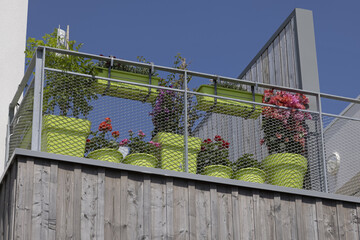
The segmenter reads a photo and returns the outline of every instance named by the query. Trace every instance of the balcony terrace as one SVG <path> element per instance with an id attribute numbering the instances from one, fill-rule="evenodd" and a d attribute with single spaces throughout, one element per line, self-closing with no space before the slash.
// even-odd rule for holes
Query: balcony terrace
<path id="1" fill-rule="evenodd" d="M 359 100 L 293 88 L 196 72 L 188 70 L 44 47 L 39 47 L 29 66 L 13 100 L 10 104 L 6 171 L 1 180 L 0 198 L 6 207 L 1 210 L 0 235 L 5 239 L 15 238 L 50 239 L 55 238 L 155 239 L 159 238 L 176 239 L 254 239 L 358 239 L 360 210 L 359 185 L 360 166 L 356 161 L 358 157 Z M 46 58 L 57 58 L 91 60 L 96 66 L 96 71 L 90 74 L 79 71 L 65 71 L 52 67 Z M 309 100 L 309 108 L 279 106 L 262 102 L 263 94 L 270 91 L 283 92 L 282 97 L 306 96 Z M 322 112 L 322 99 L 350 102 L 349 108 L 339 115 Z M 249 168 L 260 168 L 261 174 L 237 172 Z M 248 96 L 240 99 L 236 88 L 248 89 Z M 100 148 L 114 149 L 101 154 Z M 209 170 L 208 165 L 216 165 L 215 170 Z M 217 173 L 224 166 L 229 168 L 223 172 Z M 126 71 L 115 70 L 116 66 Z"/>

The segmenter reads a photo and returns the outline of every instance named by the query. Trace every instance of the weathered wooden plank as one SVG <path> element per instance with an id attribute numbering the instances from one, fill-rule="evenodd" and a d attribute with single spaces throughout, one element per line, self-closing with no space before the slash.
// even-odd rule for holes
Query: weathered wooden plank
<path id="1" fill-rule="evenodd" d="M 159 177 L 152 177 L 151 182 L 151 200 L 150 198 L 151 204 L 151 215 L 152 231 L 151 235 L 153 239 L 164 239 L 166 235 L 166 187 L 164 179 Z"/>
<path id="2" fill-rule="evenodd" d="M 342 217 L 344 217 L 344 214 L 342 204 L 341 202 L 336 202 L 336 213 L 337 219 L 336 219 L 338 224 L 339 240 L 343 240 L 346 239 L 345 236 L 345 231 L 344 220 L 346 220 Z"/>
<path id="3" fill-rule="evenodd" d="M 231 192 L 232 190 L 232 199 L 231 197 L 232 203 L 232 210 L 233 228 L 233 239 L 240 239 L 241 234 L 240 229 L 240 216 L 241 212 L 239 204 L 240 202 L 239 196 L 238 187 L 232 187 Z"/>
<path id="4" fill-rule="evenodd" d="M 49 206 L 48 227 L 48 238 L 51 239 L 55 239 L 56 237 L 56 222 L 57 218 L 56 214 L 57 208 L 57 192 L 58 172 L 58 162 L 54 161 L 51 161 L 50 166 L 49 190 Z"/>
<path id="5" fill-rule="evenodd" d="M 262 192 L 261 190 L 260 195 L 259 204 L 262 217 L 261 222 L 262 220 L 261 234 L 262 232 L 263 239 L 276 239 L 275 219 L 274 214 L 274 195 L 269 192 Z M 259 229 L 255 229 L 256 231 Z"/>
<path id="6" fill-rule="evenodd" d="M 286 240 L 287 239 L 298 239 L 297 229 L 296 216 L 295 198 L 293 196 L 286 194 L 282 194 L 281 197 L 281 223 L 282 239 Z M 278 228 L 278 225 L 276 225 L 276 228 Z"/>
<path id="7" fill-rule="evenodd" d="M 174 224 L 173 218 L 174 220 L 173 205 L 173 179 L 169 177 L 167 177 L 166 180 L 166 235 L 166 239 L 173 239 L 174 237 L 174 230 L 173 222 Z"/>
<path id="8" fill-rule="evenodd" d="M 152 238 L 151 233 L 151 205 L 150 201 L 151 197 L 151 180 L 149 175 L 144 175 L 144 190 L 143 188 L 144 194 L 143 193 L 144 198 L 144 202 L 143 206 L 144 206 L 143 210 L 144 214 L 143 213 L 144 219 L 144 234 L 143 239 L 150 239 Z"/>
<path id="9" fill-rule="evenodd" d="M 324 219 L 323 208 L 322 206 L 323 204 L 321 199 L 317 198 L 316 200 L 315 198 L 316 204 L 316 214 L 318 229 L 318 236 L 319 240 L 324 240 L 325 238 L 325 228 Z"/>
<path id="10" fill-rule="evenodd" d="M 268 48 L 268 52 L 269 76 L 269 83 L 273 85 L 277 84 L 276 83 L 275 70 L 275 65 L 274 48 L 274 43 L 271 43 L 269 47 Z"/>
<path id="11" fill-rule="evenodd" d="M 296 224 L 297 232 L 298 234 L 297 239 L 301 239 L 304 234 L 305 234 L 303 226 L 303 220 L 302 203 L 302 197 L 300 196 L 295 196 L 295 200 L 296 218 Z"/>
<path id="12" fill-rule="evenodd" d="M 48 222 L 49 216 L 49 196 L 50 174 L 50 165 L 48 161 L 44 160 L 36 160 L 34 167 L 34 176 L 33 195 L 32 218 L 32 239 L 48 239 L 48 230 L 49 226 Z"/>
<path id="13" fill-rule="evenodd" d="M 187 181 L 180 179 L 174 179 L 173 190 L 174 188 L 174 197 L 173 201 L 174 207 L 174 239 L 189 239 L 189 221 L 188 214 L 189 210 L 188 203 L 188 190 Z"/>
<path id="14" fill-rule="evenodd" d="M 82 188 L 82 169 L 81 165 L 77 164 L 73 164 L 72 168 L 74 172 L 74 185 L 73 206 L 73 210 L 74 214 L 73 215 L 73 219 L 74 239 L 81 239 L 81 214 Z"/>
<path id="15" fill-rule="evenodd" d="M 323 210 L 323 217 L 325 232 L 325 239 L 339 239 L 339 235 L 337 218 L 336 214 L 336 206 L 334 202 L 332 201 L 327 200 L 323 200 L 322 208 Z"/>
<path id="16" fill-rule="evenodd" d="M 211 239 L 211 215 L 210 204 L 211 206 L 210 199 L 210 188 L 208 184 L 202 183 L 197 183 L 196 186 L 197 191 L 196 192 L 196 223 L 197 235 L 197 239 Z"/>
<path id="17" fill-rule="evenodd" d="M 219 185 L 217 190 L 218 202 L 218 211 L 219 223 L 218 227 L 219 231 L 219 239 L 233 239 L 233 226 L 231 196 L 231 189 L 228 187 L 223 185 Z"/>
<path id="18" fill-rule="evenodd" d="M 210 199 L 211 225 L 211 238 L 214 239 L 219 239 L 219 212 L 218 205 L 217 186 L 214 184 L 210 184 Z"/>
<path id="19" fill-rule="evenodd" d="M 266 49 L 263 53 L 261 57 L 262 67 L 262 82 L 265 83 L 269 84 L 270 83 L 269 66 L 269 56 L 268 49 Z"/>
<path id="20" fill-rule="evenodd" d="M 19 210 L 24 210 L 22 216 L 20 223 L 22 226 L 20 227 L 22 231 L 20 235 L 18 235 L 20 239 L 30 239 L 31 237 L 30 233 L 32 232 L 32 225 L 31 216 L 33 195 L 33 191 L 34 169 L 34 160 L 30 158 L 26 158 L 26 166 L 24 166 L 24 171 L 26 171 L 25 175 L 26 177 L 23 182 L 24 186 L 22 189 L 23 192 L 19 193 L 20 201 L 22 205 Z"/>
<path id="21" fill-rule="evenodd" d="M 4 212 L 5 208 L 4 207 L 0 207 L 0 239 L 4 239 L 4 227 L 5 223 L 4 218 Z M 5 202 L 5 187 L 6 183 L 4 178 L 0 185 L 0 202 L 3 203 Z"/>
<path id="22" fill-rule="evenodd" d="M 4 210 L 4 239 L 9 239 L 10 231 L 10 225 L 9 227 L 10 219 L 10 213 L 9 209 L 10 203 L 10 194 L 11 196 L 10 185 L 11 177 L 9 173 L 8 172 L 5 176 L 5 200 L 3 203 L 5 209 Z"/>
<path id="23" fill-rule="evenodd" d="M 357 213 L 356 204 L 344 202 L 342 204 L 337 206 L 338 220 L 339 223 L 342 222 L 343 228 L 343 235 L 344 233 L 343 239 L 358 239 L 360 238 L 358 226 L 358 220 Z M 341 235 L 340 233 L 340 237 L 342 237 Z"/>
<path id="24" fill-rule="evenodd" d="M 240 232 L 241 236 L 240 239 L 255 239 L 255 223 L 256 225 L 255 220 L 257 212 L 255 208 L 254 203 L 253 192 L 249 190 L 240 188 L 239 190 L 240 210 Z"/>
<path id="25" fill-rule="evenodd" d="M 127 208 L 127 235 L 128 233 L 127 239 L 140 239 L 143 235 L 143 222 L 144 218 L 142 209 L 143 209 L 144 200 L 147 201 L 151 201 L 151 199 L 143 199 L 143 176 L 136 174 L 128 174 L 128 185 Z M 165 218 L 162 219 L 165 221 Z"/>
<path id="26" fill-rule="evenodd" d="M 189 236 L 190 240 L 194 240 L 197 239 L 196 219 L 197 218 L 196 211 L 196 195 L 195 182 L 193 181 L 189 181 L 188 184 L 188 193 L 189 199 L 188 197 L 189 213 Z"/>
<path id="27" fill-rule="evenodd" d="M 289 87 L 294 88 L 297 86 L 296 81 L 297 80 L 295 74 L 295 68 L 294 53 L 295 51 L 293 43 L 293 35 L 294 33 L 291 24 L 291 22 L 289 22 L 285 29 L 286 33 L 285 32 L 286 44 L 287 53 L 288 73 L 289 83 Z"/>
<path id="28" fill-rule="evenodd" d="M 98 168 L 97 188 L 97 207 L 96 224 L 96 239 L 104 239 L 104 209 L 106 206 L 104 205 L 105 199 L 104 201 L 105 189 L 105 169 L 103 168 Z"/>
<path id="29" fill-rule="evenodd" d="M 274 41 L 274 61 L 275 79 L 275 85 L 283 86 L 283 80 L 281 70 L 281 64 L 280 49 L 279 40 L 280 42 L 279 35 Z"/>
<path id="30" fill-rule="evenodd" d="M 24 222 L 28 211 L 25 207 L 26 193 L 28 192 L 26 188 L 27 178 L 28 173 L 26 168 L 27 166 L 26 160 L 25 158 L 21 158 L 19 159 L 18 160 L 18 179 L 17 184 L 16 203 L 15 226 L 15 238 L 18 239 L 27 239 L 29 238 L 25 236 L 25 227 Z M 1 202 L 5 202 L 5 188 L 3 184 L 2 186 L 2 191 Z M 4 226 L 2 223 L 1 229 L 2 227 L 1 236 L 3 240 L 4 238 Z M 1 216 L 0 214 L 1 219 L 4 219 L 4 208 L 3 208 Z"/>
<path id="31" fill-rule="evenodd" d="M 115 182 L 114 180 L 116 176 L 116 172 L 115 171 L 107 170 L 105 174 L 105 188 L 104 205 L 106 206 L 104 210 L 104 239 L 113 239 L 115 238 L 114 234 L 115 230 L 115 222 L 114 216 L 115 214 L 115 206 L 120 204 L 118 203 L 120 202 L 115 202 Z"/>
<path id="32" fill-rule="evenodd" d="M 74 227 L 74 221 L 73 223 L 74 215 L 74 210 L 73 206 L 74 196 L 74 176 L 73 165 L 64 163 L 59 163 L 58 168 L 57 194 L 57 198 L 56 202 L 57 206 L 56 217 L 56 239 L 68 239 L 73 237 Z M 80 192 L 77 193 L 80 194 Z"/>
<path id="33" fill-rule="evenodd" d="M 128 172 L 124 171 L 121 171 L 120 193 L 120 239 L 126 239 L 127 237 L 127 230 L 128 232 L 127 226 L 128 228 L 127 219 L 127 204 L 128 204 L 127 200 L 128 178 Z"/>
<path id="34" fill-rule="evenodd" d="M 281 66 L 281 71 L 283 82 L 283 86 L 289 87 L 289 83 L 287 58 L 286 38 L 286 30 L 284 29 L 280 34 L 280 48 Z"/>
<path id="35" fill-rule="evenodd" d="M 292 33 L 292 38 L 291 40 L 294 47 L 293 57 L 294 59 L 294 64 L 295 80 L 296 78 L 295 84 L 295 88 L 300 88 L 301 86 L 300 80 L 301 82 L 299 71 L 300 73 L 299 64 L 299 58 L 297 50 L 297 43 L 295 37 L 295 32 L 298 31 L 294 28 L 296 28 L 295 22 L 295 18 L 293 17 L 290 22 L 291 26 Z"/>
<path id="36" fill-rule="evenodd" d="M 15 232 L 15 216 L 16 202 L 17 174 L 17 164 L 18 163 L 14 162 L 9 171 L 11 175 L 10 192 L 10 223 L 9 230 L 10 232 L 9 237 L 10 239 L 14 239 Z M 0 216 L 1 218 L 1 214 Z M 1 233 L 0 235 L 1 237 Z"/>
<path id="37" fill-rule="evenodd" d="M 97 209 L 98 205 L 97 200 L 98 193 L 97 192 L 98 188 L 97 187 L 97 179 L 98 177 L 96 169 L 92 168 L 87 168 L 83 167 L 82 172 L 82 189 L 81 196 L 82 194 L 81 203 L 81 239 L 96 239 L 97 213 Z"/>
<path id="38" fill-rule="evenodd" d="M 318 238 L 318 229 L 316 211 L 316 203 L 315 199 L 311 198 L 307 198 L 303 197 L 302 202 L 302 208 L 303 226 L 304 232 L 302 236 L 306 239 L 312 239 L 317 240 Z"/>
<path id="39" fill-rule="evenodd" d="M 282 236 L 283 236 L 282 233 L 283 232 L 282 227 L 282 214 L 281 214 L 283 210 L 282 208 L 282 204 L 281 197 L 279 193 L 274 193 L 274 211 L 275 227 L 275 231 L 276 239 L 283 239 Z"/>

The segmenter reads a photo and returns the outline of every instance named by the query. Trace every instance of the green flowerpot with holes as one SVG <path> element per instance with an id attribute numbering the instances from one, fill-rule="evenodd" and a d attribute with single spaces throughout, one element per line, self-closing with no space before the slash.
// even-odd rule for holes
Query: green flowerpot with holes
<path id="1" fill-rule="evenodd" d="M 105 94 L 103 95 L 141 101 L 145 101 L 150 103 L 154 102 L 158 94 L 157 89 L 153 88 L 150 89 L 150 93 L 148 87 L 134 85 L 126 83 L 123 83 L 98 79 L 96 82 L 96 92 L 99 94 Z M 136 83 L 149 84 L 149 76 L 136 73 L 129 72 L 117 70 L 111 70 L 110 78 L 122 80 Z M 108 69 L 104 68 L 97 67 L 97 76 L 104 77 L 108 78 Z M 159 82 L 160 78 L 158 77 L 151 77 L 151 85 L 157 86 Z"/>
<path id="2" fill-rule="evenodd" d="M 154 168 L 157 166 L 157 162 L 158 162 L 157 158 L 150 154 L 142 153 L 134 153 L 125 157 L 123 163 L 128 164 L 145 167 L 149 167 Z"/>
<path id="3" fill-rule="evenodd" d="M 287 153 L 279 153 L 270 155 L 263 160 L 263 165 L 267 175 L 267 182 L 270 184 L 280 186 L 302 189 L 303 187 L 304 176 L 305 176 L 307 169 L 307 159 L 303 156 L 299 154 Z"/>
<path id="4" fill-rule="evenodd" d="M 243 181 L 259 183 L 264 183 L 266 179 L 266 173 L 262 170 L 258 168 L 248 167 L 250 168 L 244 168 L 237 171 L 236 172 L 234 175 L 234 179 L 240 180 Z"/>
<path id="5" fill-rule="evenodd" d="M 259 117 L 262 111 L 262 107 L 260 105 L 256 105 L 228 100 L 220 99 L 218 98 L 215 105 L 215 98 L 213 97 L 204 96 L 196 95 L 197 101 L 197 107 L 199 110 L 231 115 L 247 118 L 255 119 Z M 253 96 L 251 92 L 221 87 L 217 87 L 217 95 L 220 96 L 249 101 L 253 101 Z M 196 92 L 208 94 L 215 95 L 215 91 L 214 86 L 208 85 L 201 85 Z M 264 95 L 255 93 L 255 102 L 261 103 Z"/>
<path id="6" fill-rule="evenodd" d="M 42 121 L 41 146 L 41 150 L 47 152 L 52 153 L 72 156 L 79 157 L 84 157 L 86 139 L 90 132 L 91 122 L 87 120 L 83 119 L 69 118 L 69 117 L 53 115 L 44 115 Z"/>
<path id="7" fill-rule="evenodd" d="M 121 162 L 123 158 L 122 154 L 116 149 L 108 148 L 104 148 L 100 149 L 90 152 L 87 157 L 92 159 L 111 162 L 117 163 L 121 163 Z"/>
<path id="8" fill-rule="evenodd" d="M 164 169 L 176 171 L 181 172 L 185 172 L 184 151 L 185 151 L 184 144 L 184 136 L 182 135 L 165 132 L 159 132 L 153 139 L 153 141 L 161 143 L 161 168 Z M 201 138 L 193 137 L 188 137 L 188 167 L 189 173 L 196 174 L 197 166 L 197 155 L 201 148 Z"/>
<path id="9" fill-rule="evenodd" d="M 204 171 L 203 174 L 209 176 L 224 178 L 230 179 L 232 178 L 233 172 L 232 168 L 227 166 L 221 165 L 211 165 L 204 167 Z"/>

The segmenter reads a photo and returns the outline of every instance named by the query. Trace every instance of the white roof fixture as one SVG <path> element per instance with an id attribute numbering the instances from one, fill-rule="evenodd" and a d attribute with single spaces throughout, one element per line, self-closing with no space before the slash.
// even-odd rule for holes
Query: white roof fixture
<path id="1" fill-rule="evenodd" d="M 340 156 L 338 152 L 333 152 L 332 154 L 327 157 L 327 172 L 331 174 L 332 175 L 336 175 L 339 169 L 340 165 Z"/>

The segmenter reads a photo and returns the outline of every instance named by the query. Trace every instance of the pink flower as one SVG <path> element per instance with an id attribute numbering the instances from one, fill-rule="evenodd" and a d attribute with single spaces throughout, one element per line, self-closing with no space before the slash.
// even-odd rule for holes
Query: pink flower
<path id="1" fill-rule="evenodd" d="M 126 145 L 130 143 L 128 139 L 124 139 L 118 144 L 121 146 L 122 146 Z"/>
<path id="2" fill-rule="evenodd" d="M 141 130 L 139 130 L 138 135 L 140 137 L 145 137 L 145 135 L 143 131 Z"/>
<path id="3" fill-rule="evenodd" d="M 118 138 L 120 134 L 119 135 L 119 131 L 114 131 L 113 130 L 112 135 L 114 138 Z"/>
<path id="4" fill-rule="evenodd" d="M 260 145 L 263 145 L 265 143 L 265 139 L 261 139 L 260 141 Z"/>

